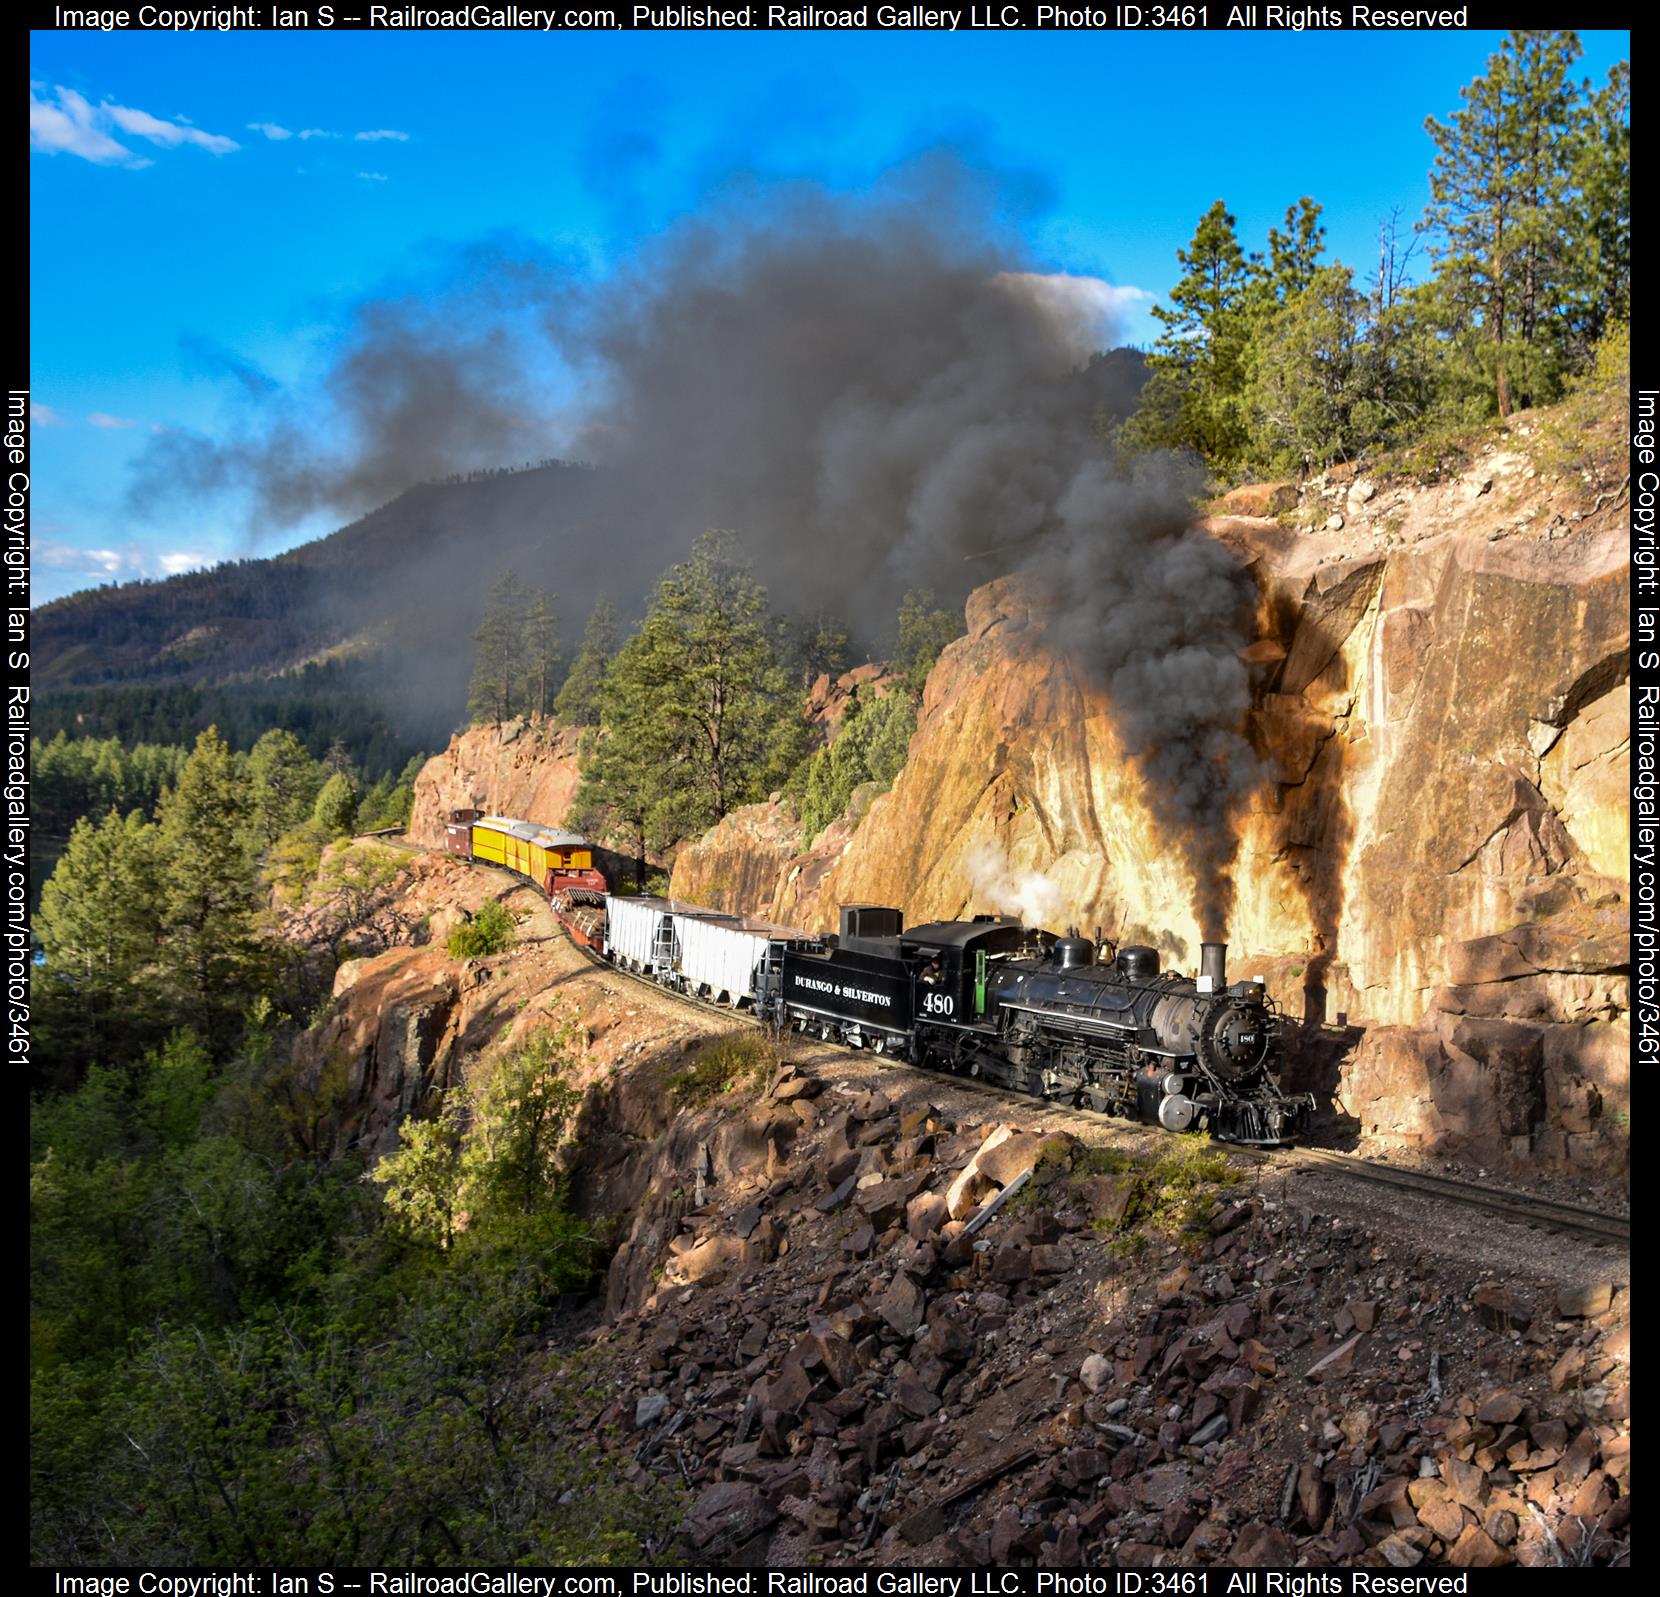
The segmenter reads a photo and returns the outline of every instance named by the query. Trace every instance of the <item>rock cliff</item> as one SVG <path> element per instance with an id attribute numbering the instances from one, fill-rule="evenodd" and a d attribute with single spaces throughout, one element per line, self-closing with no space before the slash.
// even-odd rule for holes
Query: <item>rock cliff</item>
<path id="1" fill-rule="evenodd" d="M 351 1074 L 334 1107 L 337 1146 L 395 1147 L 398 1119 L 459 1078 L 474 1051 L 558 1015 L 583 1041 L 566 1077 L 583 1097 L 567 1152 L 572 1203 L 616 1236 L 602 1300 L 550 1316 L 549 1341 L 583 1329 L 582 1421 L 630 1485 L 687 1487 L 673 1560 L 799 1566 L 813 1561 L 910 1565 L 1544 1565 L 1630 1561 L 1629 1272 L 1625 1261 L 1406 1195 L 1376 1193 L 1281 1166 L 1244 1174 L 1201 1145 L 1036 1103 L 1009 1122 L 970 1084 L 791 1038 L 781 1054 L 719 1013 L 692 1010 L 590 963 L 564 938 L 544 935 L 546 910 L 502 873 L 431 857 L 409 878 L 412 902 L 458 911 L 502 891 L 523 917 L 520 944 L 493 960 L 449 961 L 433 948 L 393 950 L 344 968 L 335 1009 L 301 1047 L 298 1088 Z M 684 1093 L 688 1069 L 738 1038 L 759 1044 L 761 1070 Z M 543 1338 L 521 1348 L 529 1379 L 543 1378 Z"/>
<path id="2" fill-rule="evenodd" d="M 1491 1158 L 1510 1156 L 1606 1168 L 1623 1160 L 1628 1054 L 1624 773 L 1628 758 L 1629 582 L 1618 515 L 1567 484 L 1534 481 L 1522 455 L 1492 452 L 1458 482 L 1432 488 L 1350 489 L 1343 533 L 1302 533 L 1265 518 L 1234 516 L 1209 524 L 1254 575 L 1261 598 L 1250 735 L 1270 774 L 1239 824 L 1232 965 L 1262 975 L 1294 1020 L 1365 1028 L 1337 1086 L 1340 1102 L 1372 1135 Z M 1045 608 L 1033 583 L 1009 577 L 970 596 L 967 635 L 945 651 L 929 682 L 908 761 L 892 790 L 801 855 L 790 812 L 778 802 L 735 814 L 676 860 L 674 894 L 815 929 L 833 927 L 840 902 L 895 903 L 912 921 L 1042 905 L 1047 917 L 1158 944 L 1179 966 L 1197 962 L 1192 883 L 1166 839 L 1158 801 L 1120 745 L 1108 696 L 1045 642 Z"/>
<path id="3" fill-rule="evenodd" d="M 447 749 L 427 762 L 418 776 L 408 833 L 411 839 L 431 847 L 442 839 L 444 821 L 451 810 L 474 807 L 556 827 L 563 825 L 579 784 L 577 754 L 580 731 L 536 716 L 470 727 L 455 737 Z"/>

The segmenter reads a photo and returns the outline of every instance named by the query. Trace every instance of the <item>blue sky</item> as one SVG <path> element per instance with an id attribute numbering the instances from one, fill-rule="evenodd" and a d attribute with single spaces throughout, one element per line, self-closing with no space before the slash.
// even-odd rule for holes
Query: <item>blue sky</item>
<path id="1" fill-rule="evenodd" d="M 1324 203 L 1330 253 L 1365 270 L 1381 219 L 1397 206 L 1412 220 L 1428 200 L 1426 114 L 1444 117 L 1502 37 L 1498 34 L 793 34 L 33 35 L 31 41 L 31 302 L 37 603 L 87 585 L 277 549 L 330 529 L 336 517 L 265 531 L 255 546 L 233 501 L 139 515 L 126 501 L 135 459 L 166 429 L 216 434 L 231 423 L 240 366 L 308 401 L 323 357 L 354 303 L 415 278 L 443 251 L 492 235 L 527 240 L 599 278 L 625 265 L 655 236 L 739 181 L 811 179 L 854 194 L 918 149 L 948 145 L 997 175 L 1004 218 L 1042 270 L 1098 276 L 1119 287 L 1126 342 L 1149 343 L 1158 330 L 1146 312 L 1178 276 L 1175 256 L 1212 200 L 1227 200 L 1251 249 L 1302 193 Z M 1581 71 L 1598 83 L 1629 50 L 1629 33 L 1585 34 Z"/>

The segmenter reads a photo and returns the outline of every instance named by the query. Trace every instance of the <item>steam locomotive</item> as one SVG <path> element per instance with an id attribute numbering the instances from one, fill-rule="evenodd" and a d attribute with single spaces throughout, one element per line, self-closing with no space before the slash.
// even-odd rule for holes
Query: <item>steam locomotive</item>
<path id="1" fill-rule="evenodd" d="M 1281 1054 L 1277 1012 L 1258 981 L 1227 982 L 1225 943 L 1203 943 L 1197 977 L 1162 971 L 1156 949 L 1025 928 L 1015 918 L 984 916 L 905 929 L 900 910 L 872 905 L 843 906 L 839 934 L 816 937 L 760 921 L 657 898 L 610 894 L 586 838 L 464 809 L 450 815 L 443 847 L 462 857 L 495 863 L 526 877 L 547 893 L 572 936 L 616 963 L 682 993 L 752 1011 L 765 1022 L 938 1069 L 966 1073 L 1021 1092 L 1183 1131 L 1198 1127 L 1227 1142 L 1273 1145 L 1306 1133 L 1313 1115 L 1313 1095 L 1287 1095 L 1277 1083 Z"/>
<path id="2" fill-rule="evenodd" d="M 1276 1075 L 1280 1057 L 1277 1015 L 1260 982 L 1226 982 L 1226 944 L 1203 943 L 1197 978 L 1161 971 L 1157 950 L 1032 930 L 1005 916 L 930 923 L 906 931 L 899 910 L 869 905 L 844 906 L 838 935 L 817 938 L 661 899 L 606 897 L 605 956 L 672 988 L 752 1010 L 767 1022 L 934 1068 L 965 1073 L 1021 1092 L 1183 1131 L 1198 1127 L 1227 1142 L 1275 1145 L 1307 1131 L 1314 1109 L 1313 1096 L 1282 1093 Z"/>

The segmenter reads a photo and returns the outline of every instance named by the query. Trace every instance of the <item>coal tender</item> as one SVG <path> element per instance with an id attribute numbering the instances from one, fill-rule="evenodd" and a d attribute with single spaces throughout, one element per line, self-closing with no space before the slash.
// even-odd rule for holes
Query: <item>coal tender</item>
<path id="1" fill-rule="evenodd" d="M 1258 981 L 1227 982 L 1225 943 L 1203 943 L 1197 977 L 1162 970 L 1156 949 L 1025 929 L 1011 918 L 985 916 L 906 928 L 895 908 L 844 906 L 840 934 L 813 945 L 778 946 L 757 977 L 757 1011 L 772 1022 L 933 1067 L 973 1075 L 1018 1091 L 1182 1131 L 1198 1127 L 1227 1142 L 1273 1145 L 1306 1133 L 1313 1113 L 1312 1096 L 1283 1094 L 1277 1079 L 1282 1053 L 1276 1010 Z"/>

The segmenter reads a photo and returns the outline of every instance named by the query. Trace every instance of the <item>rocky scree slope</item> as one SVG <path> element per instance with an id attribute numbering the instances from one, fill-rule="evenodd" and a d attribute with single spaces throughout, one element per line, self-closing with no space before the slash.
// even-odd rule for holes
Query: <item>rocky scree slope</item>
<path id="1" fill-rule="evenodd" d="M 880 1068 L 861 1055 L 805 1051 L 697 1106 L 678 1092 L 688 1066 L 732 1027 L 594 967 L 549 930 L 545 908 L 502 873 L 433 859 L 408 890 L 434 912 L 497 892 L 522 916 L 521 942 L 501 956 L 458 963 L 434 947 L 398 948 L 344 967 L 333 1013 L 299 1044 L 296 1087 L 338 1086 L 317 1122 L 321 1137 L 393 1148 L 403 1117 L 428 1112 L 477 1050 L 556 1018 L 576 1024 L 587 1047 L 572 1076 L 584 1099 L 570 1153 L 572 1194 L 620 1239 L 587 1332 L 600 1382 L 590 1423 L 628 1479 L 658 1476 L 685 1494 L 672 1558 L 798 1564 L 814 1559 L 889 1563 L 1539 1565 L 1629 1560 L 1629 1305 L 1623 1263 L 1501 1226 L 1482 1241 L 1503 1281 L 1485 1279 L 1387 1206 L 1374 1214 L 1308 1200 L 1287 1175 L 1228 1173 L 1199 1143 L 1092 1122 L 1077 1137 L 1041 1112 L 1009 1122 L 1007 1104 L 950 1079 Z"/>
<path id="2" fill-rule="evenodd" d="M 681 1533 L 687 1550 L 708 1561 L 992 1564 L 1493 1566 L 1623 1562 L 1629 1548 L 1629 1333 L 1626 1290 L 1606 1281 L 1563 1287 L 1471 1281 L 1388 1230 L 1322 1215 L 1270 1192 L 1198 1186 L 1186 1231 L 1174 1239 L 1142 1212 L 1159 1204 L 1162 1165 L 1113 1160 L 1040 1126 L 978 1123 L 915 1092 L 831 1079 L 785 1064 L 746 1121 L 767 1126 L 744 1160 L 708 1160 L 692 1124 L 663 1141 L 647 1198 L 612 1266 L 608 1309 L 621 1318 L 588 1334 L 612 1356 L 613 1397 L 597 1419 L 633 1435 L 632 1475 L 683 1479 L 692 1495 Z M 985 1220 L 996 1199 L 1024 1180 L 1019 1196 Z M 690 1185 L 702 1157 L 708 1188 Z"/>

